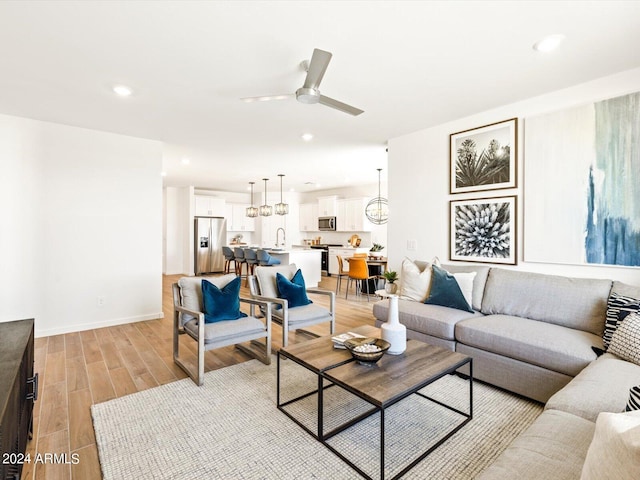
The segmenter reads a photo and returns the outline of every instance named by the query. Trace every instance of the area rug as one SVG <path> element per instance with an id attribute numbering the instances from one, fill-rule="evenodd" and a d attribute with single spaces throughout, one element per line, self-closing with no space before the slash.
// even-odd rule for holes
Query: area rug
<path id="1" fill-rule="evenodd" d="M 362 478 L 356 472 L 276 408 L 276 358 L 269 367 L 255 360 L 207 373 L 202 388 L 186 379 L 92 406 L 92 413 L 102 472 L 105 480 L 128 478 L 151 479 L 316 479 L 337 480 Z M 474 407 L 472 420 L 405 475 L 403 479 L 472 479 L 498 456 L 519 433 L 529 426 L 542 411 L 541 405 L 479 382 L 473 382 Z M 414 395 L 389 408 L 386 413 L 385 442 L 387 461 L 385 477 L 389 478 L 445 434 L 462 417 L 434 403 Z M 379 478 L 379 414 L 375 414 L 329 440 L 331 445 L 374 478 Z M 325 424 L 330 428 L 366 409 L 367 404 L 336 386 L 325 390 Z M 425 389 L 424 393 L 464 411 L 468 408 L 468 381 L 449 374 Z M 313 389 L 317 381 L 308 371 L 290 361 L 282 361 L 282 397 L 288 399 Z M 313 429 L 317 417 L 315 395 L 288 407 L 288 411 Z"/>

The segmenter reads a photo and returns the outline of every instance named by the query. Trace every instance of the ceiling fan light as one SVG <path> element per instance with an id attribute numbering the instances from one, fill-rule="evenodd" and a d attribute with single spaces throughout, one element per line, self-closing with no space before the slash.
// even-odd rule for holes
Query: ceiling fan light
<path id="1" fill-rule="evenodd" d="M 318 90 L 311 88 L 307 88 L 303 87 L 296 90 L 296 99 L 302 103 L 307 104 L 314 104 L 319 103 L 320 99 L 320 94 Z"/>

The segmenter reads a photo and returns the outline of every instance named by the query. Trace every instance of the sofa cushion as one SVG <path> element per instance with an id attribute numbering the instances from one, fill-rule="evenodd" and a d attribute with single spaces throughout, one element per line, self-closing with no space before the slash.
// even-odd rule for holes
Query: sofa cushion
<path id="1" fill-rule="evenodd" d="M 620 324 L 630 314 L 640 311 L 640 298 L 622 295 L 617 292 L 612 291 L 608 299 L 603 337 L 603 342 L 605 349 L 607 349 L 616 330 Z"/>
<path id="2" fill-rule="evenodd" d="M 451 274 L 439 267 L 432 265 L 432 277 L 430 293 L 424 304 L 437 305 L 467 311 L 473 313 L 473 310 L 464 295 L 458 280 Z M 473 283 L 471 278 L 467 286 L 468 291 Z M 469 274 L 457 274 L 460 275 L 476 275 L 473 273 Z"/>
<path id="3" fill-rule="evenodd" d="M 420 302 L 398 299 L 399 321 L 410 330 L 432 336 L 448 340 L 454 340 L 454 328 L 456 323 L 462 320 L 474 317 L 480 317 L 483 315 L 477 312 L 471 313 L 465 311 L 453 309 L 436 305 L 428 305 Z M 381 321 L 386 322 L 388 318 L 389 300 L 382 300 L 375 303 L 373 307 L 373 313 L 376 318 Z"/>
<path id="4" fill-rule="evenodd" d="M 609 352 L 618 356 L 623 359 L 634 363 L 640 366 L 640 313 L 632 313 L 625 318 L 619 325 L 613 334 L 610 345 L 608 349 Z"/>
<path id="5" fill-rule="evenodd" d="M 486 317 L 471 318 L 458 322 L 455 327 L 455 337 L 461 343 L 568 375 L 574 376 L 597 357 L 591 348 L 592 345 L 601 346 L 602 337 L 583 331 L 570 329 L 553 324 L 507 315 L 491 315 Z"/>
<path id="6" fill-rule="evenodd" d="M 496 268 L 492 268 L 487 280 L 481 311 L 487 315 L 496 314 L 512 315 L 555 324 L 599 335 L 603 334 L 607 300 L 612 284 L 611 280 L 588 279 L 564 277 Z"/>
<path id="7" fill-rule="evenodd" d="M 628 412 L 626 413 L 601 413 L 598 417 L 592 442 L 589 448 L 582 471 L 581 480 L 600 480 L 609 478 L 619 480 L 635 480 L 640 479 L 640 412 Z"/>
<path id="8" fill-rule="evenodd" d="M 475 480 L 537 480 L 542 479 L 565 480 L 575 480 L 579 478 L 595 428 L 595 424 L 584 419 L 561 411 L 545 411 L 531 426 L 517 437 L 495 462 L 477 476 Z"/>
<path id="9" fill-rule="evenodd" d="M 631 388 L 629 392 L 629 398 L 626 406 L 625 411 L 631 411 L 640 410 L 640 384 Z"/>
<path id="10" fill-rule="evenodd" d="M 483 296 L 490 268 L 485 266 L 464 265 L 444 264 L 441 266 L 450 273 L 454 274 L 475 272 L 476 274 L 473 280 L 472 300 L 471 305 L 474 310 L 480 311 L 482 306 Z"/>
<path id="11" fill-rule="evenodd" d="M 288 300 L 288 308 L 293 308 L 306 305 L 313 303 L 307 296 L 305 282 L 301 271 L 299 268 L 291 279 L 289 279 L 280 273 L 276 273 L 276 283 L 279 295 L 279 297 Z"/>
<path id="12" fill-rule="evenodd" d="M 201 284 L 202 280 L 206 280 L 220 288 L 226 285 L 236 277 L 235 273 L 216 277 L 202 277 L 198 276 L 190 277 L 183 277 L 178 280 L 178 285 L 180 288 L 181 303 L 182 307 L 199 312 L 204 312 L 202 292 Z M 194 316 L 182 312 L 182 322 L 185 323 L 195 318 Z"/>
<path id="13" fill-rule="evenodd" d="M 240 300 L 239 295 L 241 284 L 241 277 L 236 277 L 221 288 L 205 279 L 202 280 L 201 284 L 203 299 L 203 305 L 205 316 L 205 323 L 211 323 L 228 320 L 234 320 L 248 316 L 240 310 Z"/>
<path id="14" fill-rule="evenodd" d="M 595 421 L 599 412 L 620 412 L 624 410 L 629 394 L 629 389 L 636 385 L 640 384 L 640 366 L 625 361 L 610 353 L 606 353 L 591 363 L 581 372 L 564 388 L 556 393 L 548 400 L 545 409 L 550 410 L 562 410 L 582 417 L 590 421 Z"/>
<path id="15" fill-rule="evenodd" d="M 420 302 L 424 302 L 429 293 L 431 282 L 431 264 L 427 262 L 425 266 L 419 266 L 408 258 L 404 258 L 401 265 L 399 296 L 401 299 L 412 300 Z"/>

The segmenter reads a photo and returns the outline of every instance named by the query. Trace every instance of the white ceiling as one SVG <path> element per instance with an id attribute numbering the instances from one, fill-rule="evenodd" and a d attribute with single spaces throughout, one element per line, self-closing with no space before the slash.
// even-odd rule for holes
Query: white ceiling
<path id="1" fill-rule="evenodd" d="M 305 1 L 78 1 L 5 1 L 0 2 L 0 113 L 165 141 L 165 185 L 186 185 L 232 191 L 245 191 L 249 181 L 257 181 L 256 191 L 262 191 L 261 177 L 272 178 L 269 189 L 276 189 L 277 173 L 285 174 L 285 187 L 303 191 L 377 182 L 376 168 L 386 168 L 386 140 L 504 104 L 640 66 L 640 2 L 636 1 Z M 357 118 L 320 105 L 305 105 L 292 100 L 244 103 L 242 97 L 294 92 L 305 80 L 299 62 L 310 58 L 314 47 L 334 53 L 320 89 L 323 94 L 365 110 Z M 544 55 L 531 49 L 534 42 L 553 32 L 567 35 L 559 51 Z M 134 88 L 133 97 L 117 98 L 109 89 L 117 82 Z M 315 134 L 314 140 L 305 144 L 299 136 L 306 131 Z M 188 167 L 180 164 L 183 157 L 191 159 Z"/>

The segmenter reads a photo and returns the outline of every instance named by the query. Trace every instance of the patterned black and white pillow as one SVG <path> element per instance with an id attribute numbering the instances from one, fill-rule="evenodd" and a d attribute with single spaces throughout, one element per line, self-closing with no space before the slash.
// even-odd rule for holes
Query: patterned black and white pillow
<path id="1" fill-rule="evenodd" d="M 640 365 L 640 313 L 636 312 L 628 315 L 619 325 L 613 334 L 609 345 L 608 352 L 612 353 L 623 359 L 631 362 Z"/>
<path id="2" fill-rule="evenodd" d="M 640 410 L 640 384 L 631 388 L 629 394 L 629 399 L 625 410 L 628 411 Z"/>
<path id="3" fill-rule="evenodd" d="M 603 336 L 603 342 L 605 350 L 607 350 L 611 341 L 611 339 L 619 324 L 631 313 L 640 311 L 640 300 L 630 297 L 621 295 L 615 292 L 612 292 L 608 300 L 606 315 L 606 321 Z"/>

